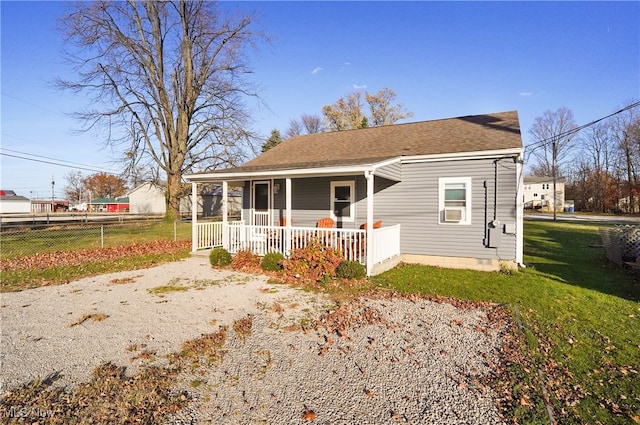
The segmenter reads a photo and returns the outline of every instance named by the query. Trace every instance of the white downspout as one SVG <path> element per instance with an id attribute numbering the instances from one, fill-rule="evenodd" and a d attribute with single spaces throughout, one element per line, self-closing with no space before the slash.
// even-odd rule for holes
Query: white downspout
<path id="1" fill-rule="evenodd" d="M 222 203 L 221 207 L 222 217 L 222 243 L 224 248 L 228 250 L 229 248 L 229 240 L 228 217 L 228 182 L 223 180 L 222 185 Z"/>
<path id="2" fill-rule="evenodd" d="M 286 234 L 285 238 L 286 244 L 286 255 L 288 256 L 290 252 L 291 248 L 291 240 L 292 234 L 291 230 L 292 224 L 292 201 L 291 190 L 292 182 L 291 178 L 286 178 L 285 182 L 285 191 L 286 203 L 285 207 L 286 227 Z"/>
<path id="3" fill-rule="evenodd" d="M 197 182 L 192 182 L 191 206 L 192 220 L 192 252 L 196 252 L 198 248 L 198 235 L 197 212 Z"/>
<path id="4" fill-rule="evenodd" d="M 373 214 L 374 208 L 373 204 L 374 188 L 374 176 L 373 172 L 365 171 L 364 175 L 367 182 L 367 213 L 366 246 L 366 270 L 367 276 L 370 276 L 372 271 L 373 266 L 372 261 L 373 263 Z"/>
<path id="5" fill-rule="evenodd" d="M 523 236 L 524 232 L 523 219 L 524 208 L 523 191 L 523 159 L 521 154 L 516 159 L 517 186 L 516 197 L 516 251 L 515 255 L 516 263 L 524 268 L 523 255 Z"/>

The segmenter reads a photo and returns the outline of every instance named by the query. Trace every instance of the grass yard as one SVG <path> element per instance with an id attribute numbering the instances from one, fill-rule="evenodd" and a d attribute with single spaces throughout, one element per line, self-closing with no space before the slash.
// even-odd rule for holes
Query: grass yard
<path id="1" fill-rule="evenodd" d="M 373 278 L 370 285 L 402 292 L 415 292 L 434 296 L 500 303 L 511 311 L 516 335 L 520 341 L 520 361 L 508 365 L 505 375 L 499 377 L 496 385 L 509 389 L 511 412 L 516 423 L 550 423 L 549 417 L 562 424 L 640 424 L 640 277 L 632 272 L 618 268 L 604 260 L 603 248 L 591 247 L 600 243 L 597 225 L 527 221 L 525 225 L 525 257 L 526 269 L 511 273 L 491 273 L 410 265 L 404 265 Z M 130 255 L 111 260 L 90 262 L 81 267 L 67 266 L 38 270 L 16 270 L 3 273 L 3 290 L 19 290 L 39 285 L 46 281 L 59 283 L 97 273 L 127 270 L 189 255 L 186 248 L 177 252 L 153 255 Z M 337 296 L 358 293 L 353 287 L 336 285 L 330 290 Z M 17 395 L 27 400 L 34 396 L 29 391 Z M 137 238 L 130 233 L 121 236 L 123 241 Z M 94 397 L 106 392 L 102 389 L 96 389 Z M 123 381 L 123 387 L 131 387 L 131 382 Z M 3 236 L 3 256 L 7 247 Z"/>
<path id="2" fill-rule="evenodd" d="M 513 311 L 514 323 L 523 323 L 523 349 L 530 363 L 513 365 L 510 372 L 514 391 L 514 414 L 519 423 L 550 423 L 544 400 L 547 392 L 555 420 L 564 424 L 592 423 L 613 424 L 640 423 L 640 284 L 637 276 L 606 262 L 602 248 L 589 247 L 600 242 L 597 225 L 527 221 L 525 225 L 525 257 L 526 269 L 512 274 L 488 273 L 421 266 L 405 265 L 373 278 L 376 285 L 404 292 L 417 292 L 432 295 L 501 303 Z"/>
<path id="3" fill-rule="evenodd" d="M 185 240 L 191 239 L 191 222 L 179 222 L 175 223 L 160 221 L 136 222 L 135 223 L 100 225 L 92 224 L 68 226 L 52 226 L 48 228 L 33 230 L 29 228 L 19 229 L 9 232 L 3 232 L 0 236 L 0 241 L 2 248 L 0 252 L 0 259 L 6 259 L 50 252 L 84 249 L 101 248 L 102 242 L 106 248 L 160 240 Z"/>

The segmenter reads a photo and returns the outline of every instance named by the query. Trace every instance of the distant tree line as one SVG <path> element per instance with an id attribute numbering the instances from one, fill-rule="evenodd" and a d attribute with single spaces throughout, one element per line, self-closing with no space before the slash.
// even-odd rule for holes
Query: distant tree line
<path id="1" fill-rule="evenodd" d="M 572 111 L 566 108 L 560 108 L 554 112 L 548 111 L 536 119 L 529 132 L 533 141 L 526 147 L 527 158 L 533 161 L 529 164 L 529 173 L 535 176 L 562 176 L 566 178 L 566 186 L 565 199 L 573 199 L 577 211 L 608 213 L 640 213 L 640 102 L 633 100 L 627 102 L 622 108 L 605 118 L 581 127 L 576 126 Z"/>
<path id="2" fill-rule="evenodd" d="M 286 139 L 302 135 L 324 132 L 350 130 L 394 124 L 398 121 L 413 116 L 412 112 L 406 110 L 402 104 L 395 103 L 397 95 L 393 89 L 385 88 L 375 93 L 364 92 L 364 101 L 362 91 L 353 91 L 333 104 L 322 106 L 322 117 L 318 115 L 304 114 L 299 118 L 294 118 L 290 120 L 288 128 L 285 132 L 285 136 L 277 129 L 272 130 L 271 134 L 262 147 L 262 152 L 265 152 Z"/>

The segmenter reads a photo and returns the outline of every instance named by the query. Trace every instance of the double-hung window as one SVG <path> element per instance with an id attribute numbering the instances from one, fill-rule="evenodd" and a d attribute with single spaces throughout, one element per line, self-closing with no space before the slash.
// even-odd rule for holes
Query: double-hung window
<path id="1" fill-rule="evenodd" d="M 355 183 L 352 181 L 335 181 L 331 183 L 331 218 L 337 221 L 353 221 L 355 214 L 354 202 L 355 196 Z"/>
<path id="2" fill-rule="evenodd" d="M 471 224 L 471 178 L 465 177 L 457 178 L 439 178 L 439 224 L 457 224 L 464 225 Z"/>

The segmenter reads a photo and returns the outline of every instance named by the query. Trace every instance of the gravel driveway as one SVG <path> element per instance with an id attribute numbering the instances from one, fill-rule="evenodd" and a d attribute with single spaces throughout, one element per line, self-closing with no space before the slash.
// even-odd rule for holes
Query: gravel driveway
<path id="1" fill-rule="evenodd" d="M 65 285 L 1 294 L 0 311 L 2 322 L 1 354 L 2 391 L 38 378 L 58 376 L 53 385 L 72 386 L 89 379 L 94 368 L 107 361 L 126 366 L 131 373 L 144 364 L 166 362 L 166 355 L 179 351 L 183 342 L 214 331 L 248 315 L 252 316 L 251 335 L 243 339 L 230 330 L 225 344 L 223 360 L 217 365 L 182 373 L 175 389 L 188 391 L 192 399 L 190 406 L 169 419 L 169 423 L 321 423 L 342 424 L 416 423 L 481 424 L 502 423 L 492 390 L 480 382 L 490 371 L 501 343 L 502 325 L 491 324 L 484 311 L 456 307 L 419 298 L 379 297 L 356 300 L 337 308 L 327 297 L 268 282 L 266 277 L 211 269 L 207 258 L 193 257 L 145 270 L 116 273 L 83 279 Z"/>

